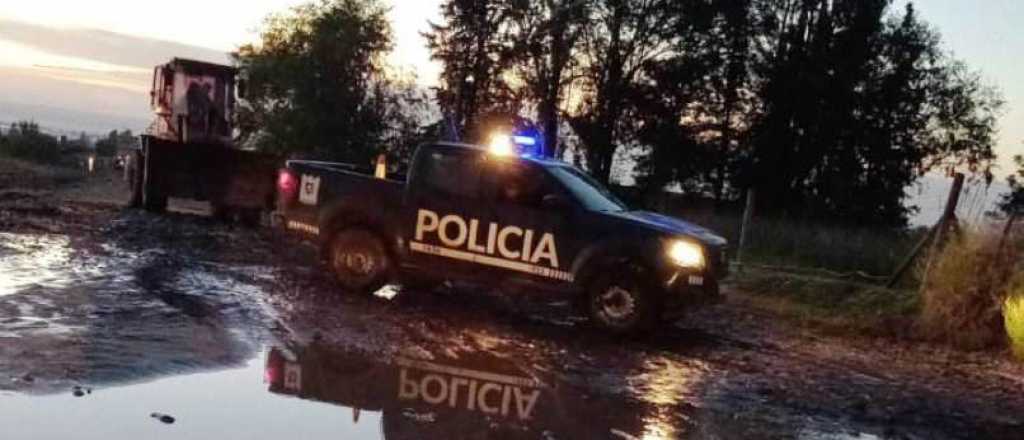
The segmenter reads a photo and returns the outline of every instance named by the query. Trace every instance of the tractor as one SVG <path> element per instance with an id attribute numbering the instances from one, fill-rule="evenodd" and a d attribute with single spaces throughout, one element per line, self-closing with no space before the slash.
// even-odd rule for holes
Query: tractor
<path id="1" fill-rule="evenodd" d="M 133 152 L 129 161 L 130 205 L 154 212 L 165 212 L 169 197 L 209 202 L 212 214 L 221 220 L 237 220 L 251 224 L 258 223 L 264 211 L 274 205 L 276 171 L 281 159 L 270 155 L 238 148 L 235 144 L 234 115 L 237 99 L 244 97 L 245 82 L 237 79 L 238 71 L 233 67 L 174 57 L 170 62 L 154 67 L 150 97 L 154 120 L 141 138 L 140 148 Z"/>

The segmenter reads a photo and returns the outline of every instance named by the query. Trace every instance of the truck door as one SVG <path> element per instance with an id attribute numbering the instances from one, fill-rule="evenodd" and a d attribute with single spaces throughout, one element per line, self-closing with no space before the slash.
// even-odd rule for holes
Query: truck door
<path id="1" fill-rule="evenodd" d="M 410 178 L 405 217 L 411 262 L 416 266 L 443 278 L 459 277 L 474 274 L 476 269 L 474 250 L 479 248 L 481 234 L 486 238 L 486 231 L 480 230 L 493 218 L 488 207 L 480 201 L 480 152 L 463 148 L 435 148 L 422 152 L 426 157 L 416 157 L 416 168 Z"/>
<path id="2" fill-rule="evenodd" d="M 496 239 L 497 256 L 505 260 L 503 275 L 511 279 L 545 283 L 566 283 L 572 281 L 571 264 L 580 247 L 579 240 L 581 234 L 572 227 L 577 213 L 569 203 L 571 197 L 536 163 L 520 160 L 506 160 L 489 163 L 482 178 L 484 191 L 490 201 L 496 222 L 499 226 Z"/>

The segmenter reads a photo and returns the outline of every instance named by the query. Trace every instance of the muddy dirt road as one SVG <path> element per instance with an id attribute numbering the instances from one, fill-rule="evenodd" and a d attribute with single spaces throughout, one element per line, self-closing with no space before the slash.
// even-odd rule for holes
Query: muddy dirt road
<path id="1" fill-rule="evenodd" d="M 807 330 L 744 303 L 745 294 L 726 288 L 727 303 L 692 314 L 647 341 L 621 341 L 590 331 L 563 301 L 513 300 L 497 293 L 449 286 L 430 292 L 386 288 L 375 297 L 344 296 L 316 264 L 313 252 L 272 230 L 239 228 L 215 223 L 193 205 L 171 204 L 187 211 L 156 216 L 118 206 L 123 195 L 115 179 L 95 179 L 77 186 L 43 192 L 0 187 L 0 439 L 74 439 L 483 438 L 587 439 L 748 438 L 856 439 L 861 438 L 1024 438 L 1024 369 L 992 353 L 971 354 L 882 340 L 833 337 Z"/>

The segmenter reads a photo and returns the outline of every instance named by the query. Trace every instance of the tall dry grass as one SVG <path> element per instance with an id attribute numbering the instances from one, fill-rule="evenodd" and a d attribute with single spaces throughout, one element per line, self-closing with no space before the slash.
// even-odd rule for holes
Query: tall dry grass
<path id="1" fill-rule="evenodd" d="M 1003 310 L 1011 289 L 1011 283 L 1019 269 L 1016 265 L 1020 250 L 1017 245 L 1005 246 L 1001 253 L 997 251 L 998 235 L 973 231 L 953 237 L 935 258 L 927 271 L 922 289 L 922 304 L 919 329 L 925 338 L 944 342 L 963 349 L 973 350 L 1005 346 L 1007 336 Z"/>
<path id="2" fill-rule="evenodd" d="M 926 231 L 922 229 L 903 230 L 895 229 L 850 227 L 784 219 L 759 218 L 754 221 L 748 234 L 744 257 L 747 263 L 771 266 L 790 266 L 825 269 L 840 272 L 862 272 L 877 276 L 891 275 Z M 699 213 L 690 213 L 679 211 L 672 214 L 709 228 L 728 239 L 733 249 L 738 245 L 741 219 L 739 215 Z"/>
<path id="3" fill-rule="evenodd" d="M 1013 281 L 1008 289 L 1003 309 L 1004 323 L 1011 347 L 1018 359 L 1024 361 L 1024 272 L 1018 271 Z"/>

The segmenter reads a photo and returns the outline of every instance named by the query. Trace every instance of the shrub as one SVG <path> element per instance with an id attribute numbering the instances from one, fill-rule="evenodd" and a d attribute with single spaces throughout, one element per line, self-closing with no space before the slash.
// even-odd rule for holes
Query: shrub
<path id="1" fill-rule="evenodd" d="M 58 140 L 54 137 L 41 132 L 39 126 L 33 122 L 22 121 L 12 125 L 0 146 L 0 153 L 12 157 L 47 163 L 57 161 L 60 157 L 60 145 Z"/>
<path id="2" fill-rule="evenodd" d="M 1014 353 L 1020 360 L 1024 361 L 1024 270 L 1018 266 L 1016 273 L 1006 291 L 1005 296 L 1006 298 L 1003 309 L 1004 323 L 1011 347 Z"/>
<path id="3" fill-rule="evenodd" d="M 1004 253 L 1001 257 L 995 252 L 997 238 L 979 233 L 966 233 L 952 239 L 935 258 L 928 272 L 922 291 L 922 310 L 919 325 L 924 337 L 945 342 L 963 349 L 981 349 L 1004 345 L 1006 340 L 1004 320 L 1002 315 L 1004 302 L 1015 256 Z"/>

